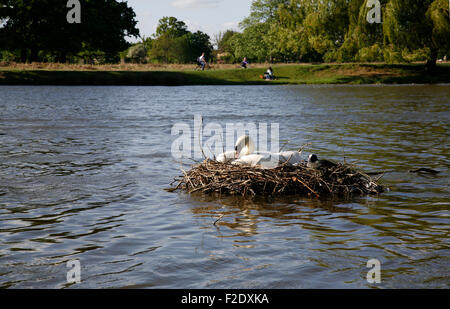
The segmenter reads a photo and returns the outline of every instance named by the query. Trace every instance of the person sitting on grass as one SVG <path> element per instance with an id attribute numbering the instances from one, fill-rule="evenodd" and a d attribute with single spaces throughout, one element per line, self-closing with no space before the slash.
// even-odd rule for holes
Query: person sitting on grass
<path id="1" fill-rule="evenodd" d="M 205 67 L 207 64 L 205 57 L 205 53 L 203 52 L 201 56 L 197 58 L 197 63 L 200 68 L 201 66 L 201 70 L 204 71 Z"/>
<path id="2" fill-rule="evenodd" d="M 241 68 L 246 69 L 247 69 L 249 63 L 248 62 L 246 57 L 245 56 L 241 64 Z"/>
<path id="3" fill-rule="evenodd" d="M 272 67 L 268 67 L 270 68 L 264 73 L 264 79 L 269 80 L 274 80 L 277 78 L 274 75 Z"/>

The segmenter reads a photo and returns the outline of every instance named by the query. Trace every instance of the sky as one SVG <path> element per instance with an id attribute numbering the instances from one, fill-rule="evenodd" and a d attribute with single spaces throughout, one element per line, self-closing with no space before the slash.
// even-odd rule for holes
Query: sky
<path id="1" fill-rule="evenodd" d="M 194 32 L 198 30 L 207 33 L 212 39 L 219 31 L 224 31 L 228 29 L 239 30 L 238 23 L 249 15 L 252 0 L 128 0 L 128 5 L 134 8 L 141 35 L 147 37 L 155 33 L 159 19 L 165 16 L 172 16 L 186 23 L 189 30 Z"/>

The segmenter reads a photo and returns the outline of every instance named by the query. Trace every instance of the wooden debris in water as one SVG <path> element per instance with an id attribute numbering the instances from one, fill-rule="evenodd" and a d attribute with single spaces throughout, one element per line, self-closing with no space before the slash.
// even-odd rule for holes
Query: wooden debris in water
<path id="1" fill-rule="evenodd" d="M 299 195 L 320 197 L 331 196 L 344 197 L 379 194 L 384 192 L 384 188 L 367 175 L 356 170 L 348 164 L 339 164 L 331 169 L 319 170 L 308 168 L 305 163 L 298 166 L 282 166 L 272 169 L 267 169 L 220 163 L 212 160 L 205 160 L 204 162 L 193 166 L 190 171 L 183 171 L 184 175 L 176 178 L 172 184 L 177 184 L 171 191 L 183 190 L 191 194 L 197 192 L 249 196 L 270 196 Z"/>
<path id="2" fill-rule="evenodd" d="M 422 173 L 435 174 L 435 175 L 440 173 L 441 172 L 432 169 L 426 168 L 420 168 L 415 170 L 411 170 L 408 172 L 413 173 Z"/>

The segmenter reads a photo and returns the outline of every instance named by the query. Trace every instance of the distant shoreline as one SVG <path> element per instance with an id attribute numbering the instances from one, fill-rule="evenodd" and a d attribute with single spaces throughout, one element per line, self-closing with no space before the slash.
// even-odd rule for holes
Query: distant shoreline
<path id="1" fill-rule="evenodd" d="M 195 71 L 195 65 L 105 65 L 101 66 L 52 64 L 6 65 L 0 66 L 0 85 L 65 85 L 160 86 L 215 85 L 240 85 L 297 84 L 425 84 L 450 83 L 450 63 L 437 64 L 436 70 L 432 72 L 425 71 L 423 64 L 320 64 L 316 65 L 306 64 L 273 65 L 274 72 L 278 79 L 274 81 L 266 81 L 260 78 L 269 64 L 257 64 L 248 69 L 237 69 L 238 65 L 213 65 L 211 70 Z"/>

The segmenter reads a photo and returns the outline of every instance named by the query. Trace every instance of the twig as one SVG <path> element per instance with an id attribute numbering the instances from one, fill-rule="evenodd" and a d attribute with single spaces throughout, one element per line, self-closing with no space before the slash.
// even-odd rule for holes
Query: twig
<path id="1" fill-rule="evenodd" d="M 199 130 L 198 138 L 199 146 L 201 150 L 202 154 L 205 160 L 206 158 L 207 160 L 207 158 L 204 152 L 203 148 L 201 144 L 201 132 L 203 125 L 203 118 L 201 115 Z"/>
<path id="2" fill-rule="evenodd" d="M 308 143 L 304 145 L 297 151 L 300 153 L 302 153 L 304 149 L 308 146 L 311 146 L 312 144 L 313 143 Z"/>
<path id="3" fill-rule="evenodd" d="M 257 167 L 239 166 L 231 164 L 225 164 L 207 159 L 204 162 L 193 166 L 189 172 L 182 170 L 184 176 L 179 178 L 176 188 L 170 191 L 184 190 L 191 194 L 198 192 L 209 193 L 216 192 L 220 194 L 226 194 L 246 196 L 250 195 L 254 196 L 261 195 L 265 196 L 272 195 L 306 195 L 313 194 L 318 197 L 331 195 L 345 197 L 357 194 L 378 194 L 383 192 L 383 187 L 376 183 L 379 179 L 373 180 L 367 175 L 346 164 L 340 164 L 330 169 L 323 169 L 319 170 L 307 168 L 306 163 L 301 163 L 296 166 L 289 166 L 284 164 L 272 169 L 264 169 Z"/>
<path id="4" fill-rule="evenodd" d="M 214 223 L 213 225 L 215 226 L 225 215 L 223 213 Z"/>

